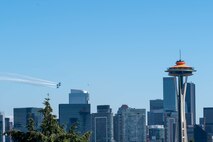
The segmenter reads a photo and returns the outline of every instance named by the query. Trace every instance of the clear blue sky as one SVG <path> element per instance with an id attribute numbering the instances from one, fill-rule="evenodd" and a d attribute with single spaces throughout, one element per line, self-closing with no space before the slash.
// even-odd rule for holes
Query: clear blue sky
<path id="1" fill-rule="evenodd" d="M 68 94 L 71 88 L 84 89 L 90 91 L 90 102 L 92 105 L 92 111 L 96 112 L 96 105 L 101 104 L 110 104 L 114 113 L 123 104 L 127 104 L 131 107 L 149 109 L 149 99 L 155 99 L 162 98 L 162 78 L 168 75 L 164 72 L 167 67 L 174 65 L 179 56 L 179 49 L 182 49 L 183 58 L 188 64 L 195 67 L 198 71 L 189 80 L 196 84 L 197 109 L 198 116 L 202 116 L 202 108 L 208 106 L 213 106 L 212 100 L 213 70 L 213 0 L 190 0 L 186 1 L 156 0 L 119 0 L 95 0 L 65 0 L 61 1 L 47 0 L 0 0 L 0 72 L 9 72 L 27 75 L 54 81 L 61 81 L 63 86 L 59 89 L 54 89 L 0 81 L 0 111 L 4 111 L 8 115 L 12 115 L 12 107 L 41 107 L 46 94 L 50 93 L 51 102 L 56 114 L 58 114 L 58 104 L 63 103 L 68 103 Z"/>

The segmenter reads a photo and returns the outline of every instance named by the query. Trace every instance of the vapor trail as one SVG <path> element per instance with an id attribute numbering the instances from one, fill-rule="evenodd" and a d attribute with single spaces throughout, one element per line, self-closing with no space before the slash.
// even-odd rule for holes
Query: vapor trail
<path id="1" fill-rule="evenodd" d="M 0 81 L 5 81 L 16 82 L 21 83 L 34 85 L 54 88 L 58 88 L 60 85 L 60 83 L 58 83 L 46 80 L 36 78 L 23 75 L 16 74 L 12 73 L 4 73 L 6 74 L 0 73 Z"/>
<path id="2" fill-rule="evenodd" d="M 56 84 L 58 83 L 55 82 L 46 80 L 37 78 L 24 75 L 22 75 L 14 73 L 0 73 L 0 76 L 5 76 L 17 78 L 20 78 L 28 80 L 32 80 L 36 81 L 45 82 Z"/>

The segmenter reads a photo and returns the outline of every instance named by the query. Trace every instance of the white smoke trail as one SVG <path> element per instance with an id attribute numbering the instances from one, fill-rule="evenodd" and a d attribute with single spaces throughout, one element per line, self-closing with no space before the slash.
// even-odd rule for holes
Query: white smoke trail
<path id="1" fill-rule="evenodd" d="M 32 80 L 42 82 L 46 82 L 56 84 L 56 82 L 54 82 L 42 79 L 37 78 L 24 75 L 22 75 L 14 73 L 0 73 L 0 76 L 3 76 L 1 75 L 5 76 L 17 78 L 20 78 L 28 80 Z"/>
<path id="2" fill-rule="evenodd" d="M 3 81 L 7 81 L 16 82 L 28 84 L 35 85 L 43 86 L 55 88 L 56 86 L 56 84 L 53 84 L 41 82 L 37 82 L 29 80 L 14 78 L 4 77 L 0 77 L 0 80 Z"/>
<path id="3" fill-rule="evenodd" d="M 4 73 L 6 74 L 0 73 L 0 81 L 5 81 L 16 82 L 21 83 L 34 85 L 54 88 L 58 88 L 58 86 L 59 88 L 58 83 L 46 80 L 36 78 L 22 75 L 10 73 Z"/>

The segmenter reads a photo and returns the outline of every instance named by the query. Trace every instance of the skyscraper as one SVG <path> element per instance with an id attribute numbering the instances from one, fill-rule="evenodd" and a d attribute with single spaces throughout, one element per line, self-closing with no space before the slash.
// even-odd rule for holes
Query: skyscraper
<path id="1" fill-rule="evenodd" d="M 26 127 L 28 123 L 28 121 L 30 117 L 34 120 L 35 128 L 35 129 L 39 130 L 40 128 L 41 123 L 43 118 L 43 116 L 41 112 L 38 112 L 43 108 L 38 108 L 30 107 L 28 108 L 14 108 L 13 112 L 14 114 L 14 129 L 19 130 L 25 132 L 27 132 L 27 127 Z"/>
<path id="2" fill-rule="evenodd" d="M 165 112 L 170 111 L 168 112 L 173 112 L 177 111 L 177 103 L 176 88 L 177 90 L 176 83 L 176 78 L 174 77 L 164 77 L 163 80 L 163 100 L 164 110 Z"/>
<path id="3" fill-rule="evenodd" d="M 89 98 L 89 93 L 88 92 L 83 90 L 71 89 L 71 93 L 69 95 L 69 104 L 88 104 Z"/>
<path id="4" fill-rule="evenodd" d="M 82 133 L 82 134 L 86 132 L 91 130 L 91 107 L 89 103 L 88 104 L 89 98 L 89 94 L 87 91 L 79 90 L 72 89 L 70 94 L 69 95 L 69 104 L 59 104 L 59 122 L 62 126 L 63 124 L 66 131 L 70 131 L 69 130 L 73 124 L 77 123 L 78 127 L 77 128 L 78 132 Z"/>
<path id="5" fill-rule="evenodd" d="M 155 99 L 157 100 L 150 100 L 150 111 L 148 113 L 148 125 L 164 125 L 164 119 L 163 121 L 164 113 L 163 104 L 163 100 L 159 99 Z"/>
<path id="6" fill-rule="evenodd" d="M 203 109 L 204 121 L 204 126 L 205 130 L 207 133 L 209 138 L 208 139 L 210 140 L 207 140 L 212 142 L 213 140 L 213 107 L 207 107 Z"/>
<path id="7" fill-rule="evenodd" d="M 5 136 L 3 134 L 5 131 L 5 120 L 4 113 L 0 112 L 0 142 L 5 142 Z"/>
<path id="8" fill-rule="evenodd" d="M 122 105 L 119 109 L 117 113 L 114 117 L 114 137 L 116 142 L 145 142 L 146 140 L 146 110 L 144 109 L 140 109 L 130 108 L 126 105 Z"/>
<path id="9" fill-rule="evenodd" d="M 193 83 L 187 83 L 186 98 L 185 100 L 186 104 L 186 119 L 187 125 L 192 125 L 192 126 L 196 124 L 196 106 L 195 102 L 196 104 L 195 99 L 195 84 Z"/>
<path id="10" fill-rule="evenodd" d="M 97 106 L 97 113 L 93 113 L 92 116 L 92 142 L 113 142 L 113 114 L 111 109 L 109 105 L 101 105 Z"/>
<path id="11" fill-rule="evenodd" d="M 177 112 L 165 112 L 164 115 L 165 115 L 164 117 L 165 121 L 164 119 L 165 136 L 165 142 L 175 142 L 176 135 L 177 129 L 176 131 L 177 126 L 176 128 L 177 122 Z"/>
<path id="12" fill-rule="evenodd" d="M 163 96 L 164 114 L 164 119 L 165 137 L 165 141 L 167 142 L 171 142 L 175 141 L 176 126 L 177 120 L 177 99 L 176 92 L 177 88 L 176 83 L 176 78 L 174 77 L 164 77 L 163 80 Z"/>
<path id="13" fill-rule="evenodd" d="M 76 123 L 77 125 L 77 130 L 82 134 L 86 132 L 91 130 L 90 127 L 90 113 L 91 115 L 90 108 L 90 104 L 59 104 L 59 121 L 60 125 L 63 125 L 66 131 L 69 131 L 72 125 Z"/>
<path id="14" fill-rule="evenodd" d="M 12 130 L 13 125 L 12 127 L 12 121 L 11 123 L 10 118 L 5 118 L 5 130 L 6 132 Z M 5 142 L 12 142 L 12 140 L 10 136 L 5 136 Z"/>
<path id="15" fill-rule="evenodd" d="M 201 126 L 197 125 L 195 125 L 194 128 L 194 142 L 207 142 L 207 134 L 205 130 L 203 130 Z"/>

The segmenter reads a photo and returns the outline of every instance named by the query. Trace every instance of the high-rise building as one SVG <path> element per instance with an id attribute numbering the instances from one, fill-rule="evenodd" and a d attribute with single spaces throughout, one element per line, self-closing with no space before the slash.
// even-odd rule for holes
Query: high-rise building
<path id="1" fill-rule="evenodd" d="M 28 108 L 14 108 L 13 112 L 14 116 L 14 129 L 19 130 L 25 132 L 27 132 L 27 127 L 26 127 L 28 123 L 29 118 L 32 118 L 34 120 L 35 128 L 35 129 L 39 130 L 40 128 L 41 123 L 43 118 L 43 116 L 41 112 L 38 112 L 43 108 L 38 108 L 30 107 Z"/>
<path id="2" fill-rule="evenodd" d="M 92 142 L 113 142 L 113 114 L 111 109 L 109 105 L 101 105 L 97 106 L 97 113 L 93 113 L 92 116 Z"/>
<path id="3" fill-rule="evenodd" d="M 207 107 L 203 109 L 204 121 L 204 126 L 206 133 L 207 131 L 208 137 L 208 141 L 212 141 L 211 142 L 213 141 L 213 107 Z"/>
<path id="4" fill-rule="evenodd" d="M 3 134 L 5 131 L 5 120 L 4 113 L 0 112 L 0 142 L 5 142 L 5 136 Z"/>
<path id="5" fill-rule="evenodd" d="M 165 137 L 164 130 L 164 126 L 162 125 L 150 125 L 149 127 L 148 125 L 149 131 L 149 142 L 164 142 L 165 140 L 164 135 Z"/>
<path id="6" fill-rule="evenodd" d="M 11 130 L 12 130 L 12 126 L 13 127 L 11 120 L 10 122 L 10 118 L 5 118 L 5 131 L 7 132 Z M 10 136 L 5 136 L 5 142 L 12 142 L 12 140 Z"/>
<path id="7" fill-rule="evenodd" d="M 89 103 L 88 104 L 89 98 L 89 94 L 87 91 L 79 90 L 72 89 L 70 94 L 69 95 L 69 104 L 59 104 L 59 123 L 64 126 L 65 130 L 68 131 L 69 131 L 72 125 L 76 123 L 78 127 L 77 128 L 78 132 L 79 132 L 82 134 L 91 130 L 91 107 Z"/>
<path id="8" fill-rule="evenodd" d="M 176 84 L 176 78 L 174 77 L 164 77 L 163 80 L 163 101 L 164 109 L 165 113 L 167 111 L 171 111 L 169 112 L 173 111 L 173 112 L 177 111 L 177 101 L 176 90 L 177 88 L 175 84 Z"/>
<path id="9" fill-rule="evenodd" d="M 140 109 L 130 108 L 126 105 L 122 105 L 119 109 L 117 113 L 114 117 L 114 138 L 116 142 L 145 142 L 146 140 L 146 110 L 144 109 Z"/>
<path id="10" fill-rule="evenodd" d="M 90 104 L 59 104 L 59 123 L 65 127 L 63 128 L 67 131 L 69 131 L 72 125 L 77 124 L 77 130 L 82 134 L 86 132 L 91 130 L 90 123 L 90 113 L 91 115 L 90 108 Z"/>
<path id="11" fill-rule="evenodd" d="M 185 106 L 186 110 L 186 119 L 187 125 L 192 125 L 192 126 L 196 124 L 196 111 L 195 96 L 195 84 L 193 83 L 187 83 L 186 97 L 185 101 L 186 103 L 185 102 L 186 108 Z"/>
<path id="12" fill-rule="evenodd" d="M 176 78 L 174 77 L 164 77 L 163 80 L 163 96 L 164 114 L 164 119 L 165 137 L 165 142 L 171 142 L 175 141 L 176 132 L 177 114 L 177 95 L 176 91 L 177 89 L 176 82 Z"/>
<path id="13" fill-rule="evenodd" d="M 203 126 L 196 125 L 197 124 L 193 125 L 188 125 L 187 130 L 188 142 L 207 142 L 208 136 L 206 132 L 202 127 Z M 209 142 L 212 142 L 212 136 L 209 137 Z"/>
<path id="14" fill-rule="evenodd" d="M 177 122 L 177 112 L 166 112 L 164 113 L 165 117 L 164 115 L 165 123 L 164 121 L 165 135 L 165 142 L 175 142 L 176 136 L 177 129 L 176 131 L 177 126 L 176 128 Z"/>
<path id="15" fill-rule="evenodd" d="M 207 142 L 207 134 L 205 130 L 203 130 L 203 128 L 198 125 L 194 125 L 194 142 Z"/>
<path id="16" fill-rule="evenodd" d="M 187 128 L 187 134 L 188 142 L 194 142 L 194 125 L 188 125 Z"/>
<path id="17" fill-rule="evenodd" d="M 71 93 L 69 95 L 69 104 L 88 104 L 89 98 L 89 93 L 88 92 L 83 90 L 71 89 Z"/>
<path id="18" fill-rule="evenodd" d="M 159 99 L 155 100 L 150 100 L 150 111 L 148 113 L 148 125 L 164 125 L 164 119 L 163 121 L 164 113 L 163 104 L 163 100 Z"/>

